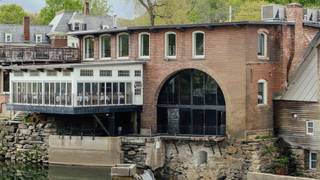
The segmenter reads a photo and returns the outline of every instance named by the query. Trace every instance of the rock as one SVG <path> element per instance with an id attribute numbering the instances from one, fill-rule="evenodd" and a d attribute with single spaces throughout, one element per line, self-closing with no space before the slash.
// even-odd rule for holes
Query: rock
<path id="1" fill-rule="evenodd" d="M 134 151 L 129 151 L 128 154 L 130 156 L 136 155 L 136 152 Z"/>
<path id="2" fill-rule="evenodd" d="M 33 146 L 29 144 L 25 144 L 24 146 L 23 144 L 23 149 L 29 149 L 33 148 Z"/>

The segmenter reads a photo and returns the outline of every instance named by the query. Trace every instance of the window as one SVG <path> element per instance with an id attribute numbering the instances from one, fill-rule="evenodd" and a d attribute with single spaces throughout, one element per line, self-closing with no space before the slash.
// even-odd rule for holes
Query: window
<path id="1" fill-rule="evenodd" d="M 266 34 L 262 32 L 261 31 L 258 35 L 258 56 L 261 57 L 267 57 L 267 34 Z"/>
<path id="2" fill-rule="evenodd" d="M 3 73 L 3 91 L 4 93 L 8 93 L 10 90 L 10 77 L 9 72 L 5 71 Z"/>
<path id="3" fill-rule="evenodd" d="M 12 34 L 8 33 L 6 33 L 5 36 L 5 41 L 6 43 L 11 42 L 12 42 Z"/>
<path id="4" fill-rule="evenodd" d="M 176 58 L 176 34 L 172 32 L 168 32 L 170 33 L 166 33 L 165 42 L 165 52 L 166 58 L 172 58 L 172 59 Z"/>
<path id="5" fill-rule="evenodd" d="M 36 34 L 36 43 L 38 44 L 42 43 L 42 35 L 40 34 Z"/>
<path id="6" fill-rule="evenodd" d="M 314 133 L 314 121 L 306 121 L 306 134 L 311 135 L 315 134 Z"/>
<path id="7" fill-rule="evenodd" d="M 84 40 L 84 60 L 93 60 L 94 58 L 94 37 L 90 36 L 89 37 L 85 37 Z"/>
<path id="8" fill-rule="evenodd" d="M 57 72 L 53 70 L 47 70 L 47 76 L 57 76 Z"/>
<path id="9" fill-rule="evenodd" d="M 141 77 L 141 70 L 135 70 L 135 77 Z"/>
<path id="10" fill-rule="evenodd" d="M 150 54 L 150 35 L 147 33 L 141 33 L 139 36 L 139 54 L 140 58 L 149 58 Z"/>
<path id="11" fill-rule="evenodd" d="M 79 23 L 75 23 L 74 26 L 74 30 L 76 31 L 80 30 L 80 24 Z"/>
<path id="12" fill-rule="evenodd" d="M 30 71 L 29 74 L 30 72 L 30 76 L 39 76 L 39 71 Z"/>
<path id="13" fill-rule="evenodd" d="M 111 57 L 111 37 L 108 35 L 103 35 L 102 37 L 101 35 L 100 42 L 100 49 L 101 47 L 100 58 L 103 59 L 110 59 Z"/>
<path id="14" fill-rule="evenodd" d="M 118 72 L 118 76 L 121 77 L 126 77 L 130 76 L 130 71 L 128 70 L 119 70 Z"/>
<path id="15" fill-rule="evenodd" d="M 81 69 L 80 72 L 80 76 L 93 76 L 93 70 L 83 69 Z"/>
<path id="16" fill-rule="evenodd" d="M 13 74 L 15 77 L 22 77 L 24 75 L 22 71 L 14 71 Z"/>
<path id="17" fill-rule="evenodd" d="M 258 83 L 258 104 L 267 104 L 267 82 L 264 80 L 259 80 Z"/>
<path id="18" fill-rule="evenodd" d="M 100 76 L 103 77 L 111 77 L 112 75 L 112 70 L 100 70 Z"/>
<path id="19" fill-rule="evenodd" d="M 67 70 L 63 70 L 63 76 L 70 76 L 71 75 L 71 71 Z"/>
<path id="20" fill-rule="evenodd" d="M 118 36 L 118 58 L 128 58 L 129 54 L 129 35 L 127 34 L 121 34 L 119 35 Z"/>
<path id="21" fill-rule="evenodd" d="M 193 33 L 193 39 L 192 37 L 193 43 L 193 58 L 204 58 L 205 54 L 204 53 L 205 41 L 204 43 L 205 36 L 203 32 L 202 32 L 197 31 Z"/>
<path id="22" fill-rule="evenodd" d="M 142 94 L 141 89 L 142 91 L 142 82 L 138 81 L 137 82 L 136 81 L 134 85 L 135 87 L 135 95 L 141 95 Z"/>
<path id="23" fill-rule="evenodd" d="M 317 167 L 317 153 L 310 151 L 309 154 L 309 169 L 316 169 Z"/>

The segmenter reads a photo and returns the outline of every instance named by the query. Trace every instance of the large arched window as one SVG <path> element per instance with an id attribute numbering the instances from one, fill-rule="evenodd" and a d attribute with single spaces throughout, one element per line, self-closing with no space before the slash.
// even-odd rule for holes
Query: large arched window
<path id="1" fill-rule="evenodd" d="M 106 59 L 111 59 L 111 36 L 109 35 L 102 35 L 100 38 L 100 58 L 105 60 Z"/>
<path id="2" fill-rule="evenodd" d="M 181 134 L 213 135 L 225 135 L 225 116 L 226 118 L 225 109 L 225 103 L 224 96 L 221 89 L 214 79 L 205 73 L 194 69 L 189 69 L 178 72 L 169 79 L 165 83 L 160 92 L 158 100 L 157 117 L 158 133 Z"/>
<path id="3" fill-rule="evenodd" d="M 122 33 L 118 35 L 117 38 L 118 49 L 117 54 L 119 59 L 125 59 L 129 58 L 129 51 L 130 47 L 129 42 L 129 34 L 125 33 Z"/>
<path id="4" fill-rule="evenodd" d="M 83 42 L 84 48 L 83 46 L 84 52 L 84 60 L 93 60 L 94 58 L 94 37 L 92 36 L 88 36 L 84 37 L 84 44 Z"/>

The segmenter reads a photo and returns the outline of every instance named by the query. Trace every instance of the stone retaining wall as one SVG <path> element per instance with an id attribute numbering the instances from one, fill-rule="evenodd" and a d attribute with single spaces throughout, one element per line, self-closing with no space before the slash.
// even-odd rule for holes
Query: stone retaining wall
<path id="1" fill-rule="evenodd" d="M 276 175 L 272 174 L 258 173 L 253 172 L 249 172 L 248 175 L 248 176 L 247 180 L 315 180 L 317 179 L 305 178 L 301 177 L 285 176 Z"/>
<path id="2" fill-rule="evenodd" d="M 56 131 L 55 126 L 53 122 L 43 122 L 36 124 L 25 123 L 17 124 L 8 124 L 0 123 L 0 160 L 5 160 L 26 162 L 39 163 L 48 163 L 48 141 L 49 135 L 54 134 Z"/>

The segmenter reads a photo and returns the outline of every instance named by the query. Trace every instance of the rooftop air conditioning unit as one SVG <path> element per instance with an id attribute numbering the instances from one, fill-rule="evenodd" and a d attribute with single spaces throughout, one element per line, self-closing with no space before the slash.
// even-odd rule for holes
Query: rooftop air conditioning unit
<path id="1" fill-rule="evenodd" d="M 319 18 L 319 10 L 315 9 L 304 9 L 304 21 L 313 22 L 318 22 Z"/>
<path id="2" fill-rule="evenodd" d="M 261 16 L 263 21 L 281 21 L 285 19 L 285 7 L 280 5 L 264 5 L 266 6 L 262 6 L 261 11 Z"/>

